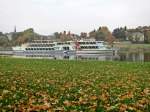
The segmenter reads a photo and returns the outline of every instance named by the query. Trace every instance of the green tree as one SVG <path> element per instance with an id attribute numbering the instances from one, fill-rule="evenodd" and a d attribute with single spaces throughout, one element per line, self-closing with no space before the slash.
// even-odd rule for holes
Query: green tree
<path id="1" fill-rule="evenodd" d="M 56 39 L 60 39 L 60 35 L 57 31 L 56 33 L 55 31 L 54 36 Z"/>
<path id="2" fill-rule="evenodd" d="M 1 47 L 5 47 L 9 46 L 9 41 L 7 37 L 5 36 L 0 36 L 0 45 Z"/>
<path id="3" fill-rule="evenodd" d="M 126 40 L 126 35 L 127 27 L 121 28 L 123 27 L 114 29 L 112 35 L 118 39 L 122 41 Z"/>

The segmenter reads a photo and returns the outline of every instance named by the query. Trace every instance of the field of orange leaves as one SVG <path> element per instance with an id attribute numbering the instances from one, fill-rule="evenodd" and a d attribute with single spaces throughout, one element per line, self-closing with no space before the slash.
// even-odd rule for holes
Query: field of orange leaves
<path id="1" fill-rule="evenodd" d="M 109 62 L 85 61 L 47 60 L 25 59 L 0 58 L 0 111 L 12 111 L 29 112 L 33 111 L 50 112 L 63 112 L 67 111 L 78 112 L 125 112 L 125 111 L 130 112 L 150 112 L 150 63 L 145 63 L 135 62 L 137 63 L 129 62 Z"/>

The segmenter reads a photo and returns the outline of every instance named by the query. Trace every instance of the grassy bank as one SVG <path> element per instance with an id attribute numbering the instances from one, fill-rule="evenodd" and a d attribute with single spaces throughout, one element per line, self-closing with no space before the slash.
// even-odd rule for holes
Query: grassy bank
<path id="1" fill-rule="evenodd" d="M 0 58 L 0 111 L 4 110 L 9 111 L 34 111 L 40 111 L 38 110 L 44 111 L 48 110 L 51 112 L 58 110 L 59 111 L 69 111 L 73 110 L 76 111 L 95 112 L 93 111 L 102 112 L 107 111 L 111 112 L 118 111 L 123 111 L 127 110 L 131 112 L 139 110 L 147 112 L 150 111 L 150 63 L 140 63 L 118 62 L 114 62 L 78 61 L 68 61 L 46 60 L 20 59 L 4 58 Z"/>

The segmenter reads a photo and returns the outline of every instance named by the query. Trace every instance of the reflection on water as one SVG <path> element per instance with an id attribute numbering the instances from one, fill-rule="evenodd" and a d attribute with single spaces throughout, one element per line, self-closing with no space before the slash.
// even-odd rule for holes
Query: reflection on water
<path id="1" fill-rule="evenodd" d="M 135 61 L 133 62 L 139 61 L 146 62 L 150 61 L 150 53 L 139 52 L 131 53 L 125 52 L 127 53 L 121 53 L 119 54 L 120 60 L 121 61 Z"/>
<path id="2" fill-rule="evenodd" d="M 106 54 L 91 54 L 75 55 L 59 55 L 53 56 L 56 58 L 54 59 L 58 59 L 73 60 L 93 60 L 108 61 L 130 61 L 134 62 L 138 61 L 143 62 L 147 62 L 149 61 L 150 63 L 150 53 L 139 52 L 131 53 L 125 52 L 125 53 L 109 54 L 110 55 Z"/>

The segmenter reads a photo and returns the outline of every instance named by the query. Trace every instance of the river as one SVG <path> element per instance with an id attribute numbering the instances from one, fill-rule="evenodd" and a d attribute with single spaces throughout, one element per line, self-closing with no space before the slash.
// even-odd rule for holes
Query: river
<path id="1" fill-rule="evenodd" d="M 11 52 L 7 52 L 8 54 L 9 55 L 0 55 L 2 56 L 6 56 L 23 58 L 31 58 L 44 59 L 42 58 L 46 59 L 44 58 L 48 59 L 63 60 L 91 60 L 106 61 L 123 61 L 138 62 L 150 62 L 150 52 L 139 51 L 137 52 L 138 51 L 132 52 L 125 51 L 121 52 L 123 51 L 118 51 L 118 52 L 110 54 L 106 53 L 96 54 L 86 54 L 74 55 L 76 54 L 70 55 L 65 54 L 61 55 L 45 55 L 44 57 L 42 56 L 39 57 L 35 56 L 34 55 L 29 57 L 30 56 L 26 56 L 22 55 L 22 56 L 11 55 Z M 1 54 L 1 50 L 0 53 Z"/>

